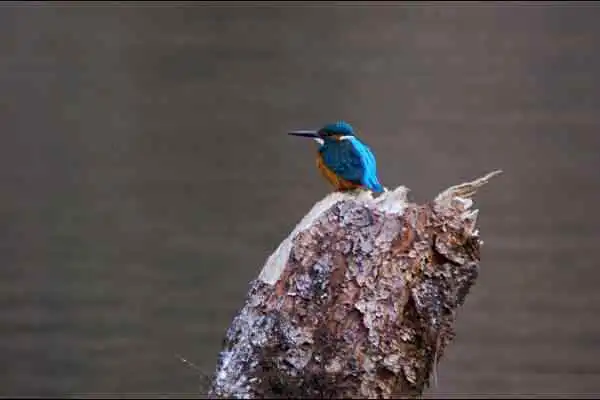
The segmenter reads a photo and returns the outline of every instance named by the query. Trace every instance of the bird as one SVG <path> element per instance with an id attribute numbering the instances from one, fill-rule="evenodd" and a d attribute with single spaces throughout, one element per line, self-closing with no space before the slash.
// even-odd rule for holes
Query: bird
<path id="1" fill-rule="evenodd" d="M 339 121 L 327 124 L 317 130 L 298 130 L 287 132 L 291 135 L 308 138 L 313 138 L 319 145 L 317 153 L 317 167 L 328 182 L 334 187 L 334 191 L 346 192 L 361 189 L 365 189 L 375 193 L 380 193 L 385 191 L 379 180 L 377 173 L 376 159 L 370 148 L 356 136 L 354 129 L 348 122 L 339 119 Z"/>

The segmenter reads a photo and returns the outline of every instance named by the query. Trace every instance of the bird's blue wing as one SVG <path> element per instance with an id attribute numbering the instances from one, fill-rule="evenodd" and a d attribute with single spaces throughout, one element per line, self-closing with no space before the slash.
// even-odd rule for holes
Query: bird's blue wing
<path id="1" fill-rule="evenodd" d="M 321 152 L 325 165 L 339 176 L 348 181 L 363 185 L 373 191 L 379 192 L 383 190 L 377 178 L 376 165 L 375 158 L 369 148 L 357 139 L 352 137 L 334 144 L 322 146 Z"/>
<path id="2" fill-rule="evenodd" d="M 351 142 L 354 149 L 360 156 L 363 167 L 362 184 L 369 189 L 375 192 L 383 192 L 384 190 L 378 179 L 377 172 L 376 161 L 375 157 L 369 147 L 353 136 L 347 141 Z"/>
<path id="3" fill-rule="evenodd" d="M 346 180 L 358 184 L 362 184 L 363 166 L 360 155 L 354 148 L 349 141 L 342 141 L 331 144 L 324 145 L 321 149 L 321 154 L 325 165 L 337 175 Z"/>

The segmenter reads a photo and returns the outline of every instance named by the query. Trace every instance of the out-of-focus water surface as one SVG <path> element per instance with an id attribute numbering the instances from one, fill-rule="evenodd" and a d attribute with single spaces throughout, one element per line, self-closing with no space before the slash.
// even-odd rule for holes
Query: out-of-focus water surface
<path id="1" fill-rule="evenodd" d="M 595 5 L 472 5 L 301 6 L 141 6 L 57 6 L 20 3 L 0 7 L 0 395 L 167 394 L 199 393 L 198 372 L 178 359 L 184 357 L 209 374 L 213 372 L 223 336 L 268 255 L 311 206 L 329 190 L 314 167 L 314 144 L 284 135 L 290 128 L 311 128 L 343 117 L 353 123 L 377 154 L 381 178 L 388 187 L 403 184 L 411 188 L 413 200 L 425 201 L 443 188 L 501 167 L 505 171 L 477 196 L 484 247 L 481 277 L 458 315 L 457 336 L 439 367 L 435 395 L 543 394 L 594 395 L 600 394 L 600 299 L 597 249 L 599 241 L 600 59 L 600 8 Z"/>

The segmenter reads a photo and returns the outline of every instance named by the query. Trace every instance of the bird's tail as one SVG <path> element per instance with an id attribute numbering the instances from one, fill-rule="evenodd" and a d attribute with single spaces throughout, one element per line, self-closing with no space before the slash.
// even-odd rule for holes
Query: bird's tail
<path id="1" fill-rule="evenodd" d="M 386 189 L 377 181 L 375 181 L 372 185 L 371 190 L 376 193 L 382 193 L 386 191 Z"/>

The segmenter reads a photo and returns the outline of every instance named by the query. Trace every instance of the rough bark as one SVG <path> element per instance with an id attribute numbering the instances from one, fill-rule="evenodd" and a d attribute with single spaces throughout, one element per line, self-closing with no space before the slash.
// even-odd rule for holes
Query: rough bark
<path id="1" fill-rule="evenodd" d="M 456 313 L 477 277 L 482 243 L 475 227 L 477 210 L 472 210 L 470 197 L 498 171 L 474 181 L 451 187 L 427 204 L 417 205 L 406 201 L 407 188 L 401 187 L 373 199 L 368 193 L 334 193 L 317 203 L 267 261 L 259 277 L 252 282 L 245 306 L 235 318 L 227 333 L 209 396 L 220 398 L 378 398 L 419 397 L 428 383 L 433 369 L 454 335 L 453 325 Z"/>

